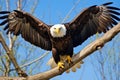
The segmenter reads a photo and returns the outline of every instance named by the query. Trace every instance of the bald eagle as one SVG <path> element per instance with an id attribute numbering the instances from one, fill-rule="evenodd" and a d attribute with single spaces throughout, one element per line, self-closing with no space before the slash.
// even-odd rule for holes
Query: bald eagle
<path id="1" fill-rule="evenodd" d="M 3 22 L 0 23 L 0 25 L 6 25 L 3 30 L 7 30 L 7 34 L 8 32 L 12 33 L 17 36 L 20 34 L 24 39 L 32 44 L 41 48 L 45 50 L 49 50 L 52 51 L 52 54 L 55 62 L 58 66 L 59 70 L 60 68 L 64 68 L 64 64 L 63 60 L 70 64 L 72 61 L 71 59 L 73 55 L 73 48 L 79 45 L 80 45 L 87 39 L 94 34 L 98 33 L 105 32 L 117 24 L 117 21 L 120 21 L 120 18 L 116 16 L 119 15 L 120 15 L 120 13 L 116 11 L 120 10 L 119 8 L 111 6 L 108 6 L 113 3 L 112 2 L 108 2 L 99 6 L 95 5 L 87 8 L 84 10 L 76 17 L 71 22 L 58 24 L 52 25 L 48 25 L 43 22 L 40 20 L 39 20 L 30 14 L 26 12 L 22 11 L 15 10 L 11 12 L 7 11 L 1 11 L 0 14 L 2 14 L 2 17 L 1 15 L 0 19 L 3 19 Z M 62 56 L 67 56 L 63 59 L 62 61 Z"/>

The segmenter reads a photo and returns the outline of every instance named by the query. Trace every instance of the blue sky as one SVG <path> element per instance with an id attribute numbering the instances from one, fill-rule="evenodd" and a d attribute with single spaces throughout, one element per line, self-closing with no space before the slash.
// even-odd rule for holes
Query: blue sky
<path id="1" fill-rule="evenodd" d="M 39 1 L 38 5 L 37 5 L 34 13 L 33 14 L 34 16 L 38 18 L 44 22 L 48 24 L 54 24 L 63 22 L 63 18 L 64 19 L 70 10 L 74 7 L 75 7 L 74 10 L 72 10 L 71 15 L 70 13 L 68 17 L 64 22 L 68 22 L 72 20 L 76 15 L 80 13 L 81 9 L 82 11 L 83 9 L 93 5 L 99 5 L 103 3 L 110 2 L 110 1 L 114 2 L 113 6 L 120 7 L 120 1 L 118 0 L 37 0 Z M 91 65 L 92 58 L 91 60 L 91 58 L 94 54 L 84 59 L 84 62 L 86 62 L 82 65 L 81 69 L 78 69 L 77 72 L 73 73 L 73 72 L 69 74 L 64 73 L 61 75 L 51 79 L 52 80 L 96 80 L 100 79 L 100 76 L 98 76 L 96 71 L 94 69 L 93 65 Z M 33 6 L 33 1 L 36 1 L 34 0 L 26 0 L 26 2 L 23 0 L 26 5 L 23 5 L 22 9 L 27 12 L 30 12 L 31 10 L 32 5 L 31 7 L 32 4 Z M 74 50 L 75 54 L 77 52 L 83 48 L 89 43 L 94 40 L 95 37 L 94 35 L 94 38 L 90 38 L 86 41 L 80 46 L 75 48 Z M 11 7 L 10 6 L 10 10 L 12 10 L 16 9 L 16 5 L 12 5 L 15 4 L 16 0 L 12 0 L 10 3 Z M 45 63 L 44 66 L 41 67 L 41 72 L 42 70 L 43 68 L 43 71 L 46 70 Z M 1 5 L 4 6 L 2 9 L 2 10 L 6 10 L 5 7 L 5 4 Z M 24 41 L 25 45 L 27 43 L 27 45 L 32 45 L 28 43 Z M 111 42 L 106 45 L 108 46 L 113 43 Z M 49 54 L 47 59 L 51 57 L 51 54 Z M 79 3 L 75 6 L 76 2 L 80 2 Z M 24 51 L 24 50 L 22 47 L 20 50 Z M 6 0 L 0 0 L 3 2 Z M 19 50 L 18 53 L 20 53 Z M 95 52 L 96 54 L 98 53 L 96 52 Z M 24 56 L 23 54 L 22 56 Z M 45 60 L 44 62 L 46 62 Z M 97 66 L 97 63 L 96 64 Z"/>

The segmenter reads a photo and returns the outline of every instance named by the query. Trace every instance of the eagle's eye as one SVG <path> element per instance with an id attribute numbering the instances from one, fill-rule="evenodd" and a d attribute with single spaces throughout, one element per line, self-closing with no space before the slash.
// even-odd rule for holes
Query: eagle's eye
<path id="1" fill-rule="evenodd" d="M 58 29 L 61 30 L 63 28 L 61 27 Z"/>

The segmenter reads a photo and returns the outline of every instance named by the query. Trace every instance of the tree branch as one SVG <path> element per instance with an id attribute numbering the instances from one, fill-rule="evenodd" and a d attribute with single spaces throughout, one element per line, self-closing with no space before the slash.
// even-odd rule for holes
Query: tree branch
<path id="1" fill-rule="evenodd" d="M 22 68 L 30 65 L 34 63 L 39 61 L 47 55 L 50 51 L 48 51 L 46 52 L 42 55 L 36 59 L 27 63 L 24 64 L 19 67 Z M 12 71 L 16 69 L 14 69 L 9 70 Z"/>
<path id="2" fill-rule="evenodd" d="M 17 3 L 17 10 L 21 10 L 22 4 L 22 0 L 18 0 Z"/>
<path id="3" fill-rule="evenodd" d="M 80 2 L 82 0 L 77 0 L 79 1 L 76 1 L 74 5 L 67 14 L 62 21 L 62 23 L 63 23 L 68 19 L 70 15 Z"/>
<path id="4" fill-rule="evenodd" d="M 49 79 L 61 74 L 65 71 L 70 68 L 75 64 L 77 63 L 91 54 L 95 51 L 103 47 L 105 43 L 106 43 L 112 40 L 112 38 L 114 38 L 120 31 L 120 22 L 119 24 L 115 26 L 110 30 L 107 32 L 100 38 L 96 40 L 88 45 L 82 50 L 77 54 L 74 56 L 73 57 L 73 64 L 69 65 L 71 66 L 65 65 L 65 68 L 63 70 L 59 71 L 57 67 L 48 71 L 34 75 L 30 76 L 29 76 L 25 79 L 32 80 L 39 80 L 37 79 L 42 80 L 49 80 Z M 0 79 L 6 78 L 5 79 L 7 78 L 4 77 L 0 77 Z M 10 78 L 9 76 L 9 79 L 16 79 L 14 78 Z M 19 79 L 20 79 L 24 77 L 20 77 Z"/>
<path id="5" fill-rule="evenodd" d="M 0 41 L 7 54 L 12 62 L 14 66 L 15 67 L 18 74 L 20 76 L 26 77 L 28 75 L 23 71 L 22 71 L 17 62 L 13 54 L 13 51 L 9 49 L 3 38 L 1 34 L 0 35 Z"/>

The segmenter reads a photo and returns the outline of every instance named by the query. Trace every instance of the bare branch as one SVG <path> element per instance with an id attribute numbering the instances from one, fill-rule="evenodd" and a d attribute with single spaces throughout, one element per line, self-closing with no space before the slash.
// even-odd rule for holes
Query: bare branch
<path id="1" fill-rule="evenodd" d="M 73 11 L 79 3 L 81 1 L 79 0 L 75 3 L 75 4 L 70 10 L 63 20 L 62 19 L 62 23 L 66 21 L 67 20 L 69 16 Z"/>
<path id="2" fill-rule="evenodd" d="M 40 60 L 46 56 L 49 52 L 48 50 L 47 52 L 43 54 L 43 55 L 36 59 L 32 61 L 22 65 L 19 67 L 22 68 L 28 66 Z M 11 71 L 14 70 L 16 69 L 11 69 Z"/>
<path id="3" fill-rule="evenodd" d="M 28 75 L 23 71 L 22 71 L 18 65 L 18 64 L 13 54 L 13 50 L 9 50 L 9 49 L 3 38 L 1 34 L 0 35 L 0 41 L 4 48 L 7 54 L 15 67 L 17 72 L 19 76 L 23 76 L 26 77 Z"/>
<path id="4" fill-rule="evenodd" d="M 17 10 L 21 10 L 22 4 L 21 5 L 22 1 L 23 0 L 18 0 L 17 5 Z"/>
<path id="5" fill-rule="evenodd" d="M 31 9 L 30 13 L 33 14 L 37 6 L 38 6 L 39 0 L 35 0 Z"/>
<path id="6" fill-rule="evenodd" d="M 8 12 L 10 10 L 9 1 L 10 0 L 6 0 L 6 8 Z"/>
<path id="7" fill-rule="evenodd" d="M 6 60 L 5 66 L 6 64 L 5 72 L 5 76 L 9 76 L 10 70 L 10 66 L 11 62 L 8 55 L 7 54 L 5 58 Z M 8 12 L 10 9 L 10 0 L 6 0 L 6 8 Z M 10 42 L 10 45 L 11 45 L 11 40 L 13 39 L 9 39 Z M 11 46 L 10 47 L 9 45 L 9 49 L 11 49 L 13 48 L 10 48 Z M 9 38 L 10 38 L 10 32 L 9 34 Z"/>
<path id="8" fill-rule="evenodd" d="M 36 59 L 32 61 L 21 66 L 19 67 L 22 68 L 31 64 L 36 62 L 40 60 L 44 57 L 50 52 L 48 50 L 47 52 L 43 54 L 43 55 Z"/>

